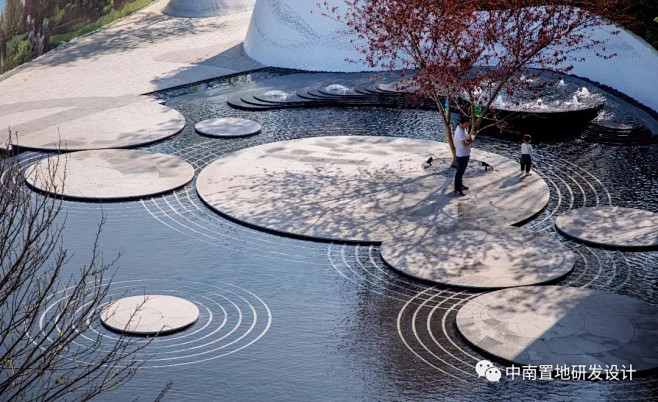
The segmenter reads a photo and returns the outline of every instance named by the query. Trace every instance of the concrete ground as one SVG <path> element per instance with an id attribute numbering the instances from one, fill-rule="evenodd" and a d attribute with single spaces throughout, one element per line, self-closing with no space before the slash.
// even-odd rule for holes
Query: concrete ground
<path id="1" fill-rule="evenodd" d="M 0 76 L 0 130 L 5 130 L 14 123 L 19 112 L 22 125 L 44 117 L 43 109 L 67 107 L 67 119 L 89 116 L 88 105 L 99 102 L 111 103 L 113 99 L 125 98 L 225 75 L 256 69 L 263 66 L 244 55 L 240 47 L 250 22 L 251 11 L 225 16 L 193 19 L 172 17 L 161 13 L 169 0 L 159 0 L 143 9 L 92 34 L 77 39 L 48 53 L 29 63 Z"/>

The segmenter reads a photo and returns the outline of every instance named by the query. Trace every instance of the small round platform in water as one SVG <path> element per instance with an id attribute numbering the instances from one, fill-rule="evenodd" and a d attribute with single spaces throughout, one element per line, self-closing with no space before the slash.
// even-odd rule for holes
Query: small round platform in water
<path id="1" fill-rule="evenodd" d="M 637 248 L 658 246 L 658 214 L 649 211 L 631 208 L 611 207 L 587 207 L 568 211 L 557 218 L 555 224 L 558 229 L 566 235 L 588 243 L 612 247 L 628 247 Z"/>
<path id="2" fill-rule="evenodd" d="M 195 130 L 201 134 L 216 137 L 239 137 L 257 134 L 261 131 L 261 125 L 254 121 L 246 119 L 234 118 L 216 118 L 200 121 L 195 126 Z"/>
<path id="3" fill-rule="evenodd" d="M 478 228 L 444 228 L 430 227 L 425 230 L 419 228 L 414 234 L 397 237 L 383 243 L 381 249 L 381 256 L 392 267 L 410 276 L 446 285 L 474 288 L 499 288 L 530 285 L 551 281 L 563 276 L 572 270 L 575 260 L 573 253 L 567 249 L 558 241 L 546 235 L 515 227 L 494 227 L 490 229 Z"/>
<path id="4" fill-rule="evenodd" d="M 73 199 L 115 200 L 148 197 L 170 191 L 183 186 L 194 178 L 194 167 L 176 156 L 139 150 L 128 150 L 112 149 L 105 150 L 81 151 L 47 158 L 34 164 L 27 169 L 25 174 L 27 183 L 38 190 L 46 193 L 58 195 Z"/>
<path id="5" fill-rule="evenodd" d="M 472 344 L 490 354 L 518 365 L 585 366 L 585 370 L 591 370 L 598 365 L 602 372 L 607 366 L 616 365 L 620 371 L 624 367 L 639 371 L 654 369 L 658 364 L 658 308 L 647 303 L 628 297 L 589 289 L 554 286 L 535 286 L 500 290 L 479 296 L 466 303 L 458 312 L 456 322 L 459 332 Z"/>
<path id="6" fill-rule="evenodd" d="M 194 324 L 199 319 L 199 310 L 195 304 L 187 300 L 178 297 L 163 295 L 142 295 L 119 299 L 103 309 L 101 313 L 101 320 L 104 325 L 111 330 L 127 334 L 140 335 L 162 335 L 182 330 Z"/>

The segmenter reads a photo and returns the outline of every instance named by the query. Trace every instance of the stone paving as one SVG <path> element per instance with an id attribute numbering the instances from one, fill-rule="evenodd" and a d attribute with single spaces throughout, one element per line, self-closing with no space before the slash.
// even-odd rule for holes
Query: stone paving
<path id="1" fill-rule="evenodd" d="M 144 336 L 149 335 L 163 335 L 184 329 L 194 324 L 199 319 L 199 309 L 194 303 L 178 297 L 163 295 L 142 295 L 119 299 L 112 303 L 101 311 L 101 322 L 110 329 L 121 333 Z"/>
<path id="2" fill-rule="evenodd" d="M 89 107 L 127 102 L 125 98 L 198 81 L 260 68 L 260 64 L 243 55 L 240 44 L 244 39 L 250 19 L 250 11 L 218 17 L 190 19 L 175 18 L 161 13 L 168 1 L 161 0 L 95 33 L 78 39 L 0 77 L 0 128 L 4 133 L 10 125 L 40 125 L 48 115 L 53 126 L 57 126 L 57 114 L 67 121 L 89 115 Z"/>
<path id="3" fill-rule="evenodd" d="M 384 259 L 410 275 L 452 285 L 481 287 L 514 286 L 547 281 L 565 274 L 573 267 L 573 254 L 544 236 L 505 226 L 529 220 L 547 205 L 549 193 L 546 183 L 536 175 L 520 176 L 517 162 L 475 149 L 466 180 L 470 189 L 466 198 L 452 197 L 452 169 L 423 170 L 421 164 L 430 154 L 449 159 L 446 144 L 415 140 L 374 137 L 325 137 L 263 145 L 227 155 L 205 168 L 197 182 L 198 193 L 210 207 L 242 222 L 278 232 L 328 240 L 385 241 L 382 251 Z M 63 145 L 67 150 L 134 146 L 159 140 L 179 131 L 184 123 L 179 114 L 141 96 L 150 92 L 263 67 L 243 54 L 242 45 L 252 12 L 199 19 L 175 18 L 162 13 L 169 0 L 161 0 L 95 33 L 77 40 L 0 77 L 0 130 L 18 130 L 16 141 L 23 147 L 51 150 Z M 491 354 L 519 364 L 632 364 L 638 371 L 658 367 L 656 307 L 629 298 L 585 289 L 552 287 L 511 289 L 487 294 L 468 302 L 457 315 L 458 330 L 473 344 Z M 84 151 L 44 160 L 26 171 L 28 183 L 41 190 L 79 199 L 115 200 L 153 195 L 180 187 L 193 179 L 194 168 L 176 157 L 137 151 Z M 144 335 L 176 331 L 192 325 L 199 317 L 198 307 L 186 300 L 160 295 L 123 299 L 103 310 L 102 321 L 110 329 Z M 564 215 L 558 219 L 560 230 L 572 236 L 570 224 L 581 218 Z M 44 181 L 54 169 L 60 182 L 66 174 L 66 188 Z M 625 240 L 628 233 L 608 227 L 595 229 Z M 637 246 L 637 230 L 645 224 L 626 220 L 621 226 L 636 228 L 632 246 Z M 479 161 L 494 167 L 492 172 L 473 174 Z M 448 236 L 440 241 L 423 234 Z M 582 241 L 599 242 L 581 234 Z M 653 234 L 642 232 L 643 240 Z"/>
<path id="4" fill-rule="evenodd" d="M 451 156 L 447 144 L 429 141 L 386 137 L 318 137 L 272 143 L 242 150 L 222 157 L 205 168 L 197 178 L 197 190 L 202 199 L 212 208 L 239 221 L 277 232 L 326 240 L 379 242 L 405 234 L 411 235 L 419 228 L 431 226 L 452 227 L 459 221 L 486 226 L 509 225 L 526 220 L 542 210 L 548 202 L 549 191 L 545 182 L 536 175 L 520 177 L 517 162 L 491 153 L 474 149 L 472 157 L 493 167 L 490 173 L 468 179 L 469 196 L 455 198 L 453 191 L 454 168 L 429 174 L 422 167 L 429 154 L 446 159 Z M 475 163 L 468 170 L 485 169 Z"/>
<path id="5" fill-rule="evenodd" d="M 459 332 L 471 343 L 490 354 L 519 365 L 569 365 L 585 365 L 585 371 L 592 371 L 592 366 L 598 365 L 602 371 L 608 366 L 616 364 L 619 370 L 624 366 L 639 371 L 658 368 L 658 308 L 647 303 L 624 296 L 589 289 L 551 286 L 506 289 L 484 294 L 466 303 L 457 314 L 456 321 Z"/>
<path id="6" fill-rule="evenodd" d="M 36 163 L 28 168 L 25 174 L 28 185 L 47 193 L 61 195 L 68 198 L 91 200 L 120 200 L 145 197 L 167 192 L 189 183 L 194 178 L 194 167 L 176 156 L 139 150 L 124 150 L 112 149 L 107 150 L 81 151 L 47 158 Z"/>
<path id="7" fill-rule="evenodd" d="M 557 218 L 555 224 L 558 230 L 570 237 L 592 244 L 613 247 L 658 247 L 658 214 L 649 211 L 631 208 L 609 207 L 587 207 L 568 211 Z"/>
<path id="8" fill-rule="evenodd" d="M 70 151 L 96 149 L 133 147 L 159 141 L 174 135 L 181 131 L 185 125 L 185 118 L 178 112 L 148 98 L 126 96 L 121 98 L 99 99 L 95 102 L 79 104 L 75 107 L 64 107 L 39 109 L 28 112 L 21 111 L 0 118 L 7 122 L 12 121 L 21 123 L 12 125 L 12 145 L 23 148 L 45 151 Z"/>
<path id="9" fill-rule="evenodd" d="M 260 132 L 262 127 L 259 123 L 248 119 L 232 118 L 215 118 L 198 122 L 195 126 L 195 130 L 201 134 L 213 137 L 238 137 L 254 135 Z"/>
<path id="10" fill-rule="evenodd" d="M 567 274 L 572 270 L 575 262 L 575 255 L 558 241 L 547 235 L 520 228 L 495 226 L 490 228 L 474 228 L 467 224 L 462 227 L 439 228 L 433 227 L 419 229 L 410 236 L 406 235 L 397 237 L 383 243 L 381 249 L 382 258 L 395 269 L 413 277 L 446 285 L 474 288 L 499 288 L 537 284 L 554 280 Z"/>

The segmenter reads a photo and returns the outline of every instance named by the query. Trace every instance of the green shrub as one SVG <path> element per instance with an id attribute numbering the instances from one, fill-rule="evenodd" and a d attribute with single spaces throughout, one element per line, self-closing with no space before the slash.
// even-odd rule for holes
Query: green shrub
<path id="1" fill-rule="evenodd" d="M 6 45 L 7 55 L 3 69 L 8 70 L 28 61 L 33 60 L 36 56 L 36 51 L 31 41 L 27 38 L 27 34 L 14 36 Z"/>
<path id="2" fill-rule="evenodd" d="M 136 0 L 128 2 L 119 10 L 112 8 L 114 3 L 109 1 L 107 3 L 102 0 L 99 1 L 104 3 L 102 8 L 106 14 L 102 16 L 95 21 L 90 23 L 77 23 L 67 32 L 51 36 L 51 46 L 53 48 L 66 43 L 78 37 L 94 31 L 114 21 L 127 15 L 144 7 L 154 0 Z"/>

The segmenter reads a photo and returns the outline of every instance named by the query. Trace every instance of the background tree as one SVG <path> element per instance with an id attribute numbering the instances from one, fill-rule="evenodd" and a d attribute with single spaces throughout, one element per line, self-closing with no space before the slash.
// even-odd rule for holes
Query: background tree
<path id="1" fill-rule="evenodd" d="M 0 394 L 3 400 L 29 399 L 54 400 L 59 398 L 84 400 L 116 387 L 130 378 L 141 363 L 133 358 L 135 353 L 147 344 L 140 346 L 121 335 L 115 343 L 103 344 L 100 335 L 94 336 L 87 322 L 88 316 L 98 320 L 99 309 L 108 291 L 107 274 L 112 265 L 103 262 L 98 246 L 98 232 L 92 251 L 91 262 L 69 277 L 64 275 L 66 265 L 69 261 L 69 254 L 62 244 L 62 223 L 57 224 L 57 218 L 61 210 L 61 202 L 55 198 L 35 195 L 30 191 L 26 191 L 17 157 L 0 159 Z M 77 342 L 83 335 L 97 340 L 91 345 L 82 347 Z M 53 185 L 57 184 L 54 175 L 39 180 L 45 180 Z M 47 319 L 42 319 L 44 313 L 50 307 Z"/>
<path id="2" fill-rule="evenodd" d="M 1 23 L 0 24 L 0 66 L 2 65 L 2 61 L 6 58 L 6 44 L 7 40 Z M 2 14 L 0 14 L 0 23 L 2 20 Z M 1 69 L 0 67 L 0 71 L 1 73 Z"/>
<path id="3" fill-rule="evenodd" d="M 402 88 L 413 88 L 418 97 L 432 99 L 439 110 L 449 144 L 454 154 L 450 108 L 455 109 L 471 117 L 471 133 L 476 134 L 489 126 L 504 123 L 505 118 L 492 110 L 491 105 L 502 90 L 510 96 L 520 89 L 531 89 L 531 80 L 523 79 L 523 74 L 528 75 L 528 68 L 548 69 L 560 73 L 568 73 L 572 68 L 571 63 L 580 50 L 601 47 L 602 42 L 591 35 L 592 28 L 610 23 L 602 15 L 611 18 L 617 15 L 616 9 L 624 0 L 480 0 L 466 2 L 459 0 L 346 0 L 346 11 L 324 2 L 325 14 L 345 22 L 358 39 L 352 42 L 363 53 L 365 63 L 372 67 L 415 70 L 401 84 Z M 613 56 L 599 52 L 602 57 Z"/>
<path id="4" fill-rule="evenodd" d="M 24 28 L 25 28 L 23 4 L 20 0 L 7 0 L 4 12 L 0 24 L 8 42 L 13 36 L 26 32 Z"/>

